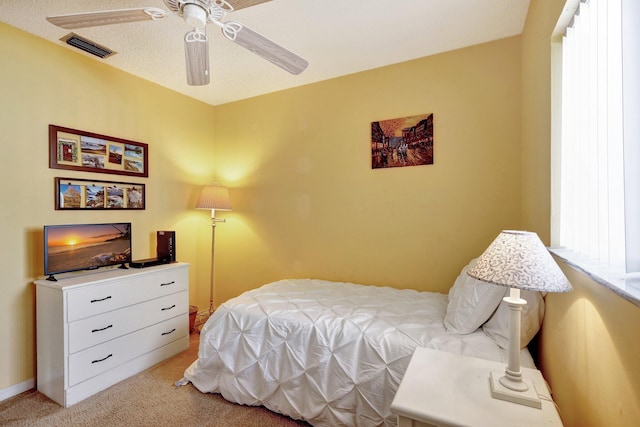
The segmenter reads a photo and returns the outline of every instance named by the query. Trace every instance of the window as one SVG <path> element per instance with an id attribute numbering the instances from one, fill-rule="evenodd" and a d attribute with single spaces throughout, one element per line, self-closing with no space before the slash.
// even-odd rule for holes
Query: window
<path id="1" fill-rule="evenodd" d="M 628 273 L 640 273 L 640 121 L 636 118 L 640 112 L 640 60 L 640 32 L 635 27 L 640 17 L 640 3 L 636 0 L 569 0 L 554 33 L 552 87 L 554 99 L 552 125 L 552 246 L 563 248 L 601 270 L 617 273 L 621 277 Z"/>

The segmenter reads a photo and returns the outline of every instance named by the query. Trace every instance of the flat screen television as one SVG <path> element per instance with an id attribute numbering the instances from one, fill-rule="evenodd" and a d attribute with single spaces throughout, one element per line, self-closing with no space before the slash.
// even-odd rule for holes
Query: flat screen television
<path id="1" fill-rule="evenodd" d="M 117 265 L 126 269 L 126 263 L 131 262 L 131 223 L 104 223 L 96 224 L 44 225 L 44 272 L 48 279 L 55 281 L 55 274 L 84 270 L 88 270 Z"/>

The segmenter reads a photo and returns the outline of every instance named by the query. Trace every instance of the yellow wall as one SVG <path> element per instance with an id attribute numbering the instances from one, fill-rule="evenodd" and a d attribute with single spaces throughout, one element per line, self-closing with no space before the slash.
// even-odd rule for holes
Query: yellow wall
<path id="1" fill-rule="evenodd" d="M 542 337 L 541 367 L 554 392 L 556 402 L 560 407 L 565 426 L 594 427 L 604 426 L 637 427 L 640 419 L 640 364 L 637 359 L 640 352 L 640 339 L 637 334 L 640 323 L 640 307 L 634 305 L 572 268 L 561 264 L 562 268 L 574 287 L 574 291 L 567 294 L 558 294 L 547 298 L 547 308 Z"/>
<path id="2" fill-rule="evenodd" d="M 208 268 L 196 268 L 200 262 L 208 266 L 210 237 L 202 229 L 209 230 L 208 213 L 192 209 L 200 185 L 213 180 L 214 108 L 101 64 L 97 61 L 0 24 L 0 142 L 2 150 L 0 173 L 0 235 L 3 241 L 0 248 L 0 390 L 33 378 L 35 373 L 34 280 L 43 275 L 43 224 L 131 221 L 133 226 L 133 256 L 138 259 L 151 257 L 155 251 L 155 231 L 159 229 L 176 230 L 179 259 L 191 263 L 191 300 L 205 305 L 209 295 L 206 288 L 199 291 L 195 283 L 208 280 Z M 48 124 L 52 124 L 149 143 L 149 179 L 116 175 L 92 174 L 48 168 Z M 54 181 L 56 177 L 78 177 L 129 182 L 146 183 L 146 211 L 54 211 Z"/>
<path id="3" fill-rule="evenodd" d="M 520 226 L 520 64 L 519 37 L 495 42 L 336 79 L 286 91 L 220 106 L 216 112 L 216 166 L 230 188 L 234 211 L 227 215 L 231 220 L 217 229 L 215 242 L 221 257 L 216 256 L 216 278 L 219 300 L 224 300 L 263 283 L 285 277 L 309 277 L 446 292 L 461 269 L 472 257 L 478 256 L 503 228 Z M 430 113 L 434 113 L 435 165 L 371 170 L 370 131 L 372 121 Z"/>
<path id="4" fill-rule="evenodd" d="M 637 426 L 640 419 L 640 365 L 637 358 L 640 353 L 640 307 L 634 305 L 593 281 L 585 275 L 561 263 L 574 288 L 573 292 L 565 294 L 549 294 L 546 299 L 547 309 L 541 340 L 540 366 L 553 391 L 566 427 Z M 522 94 L 523 212 L 524 227 L 538 232 L 545 242 L 549 244 L 550 214 L 550 154 L 551 56 L 550 49 L 551 35 L 565 2 L 557 0 L 531 0 L 525 31 L 522 36 Z"/>

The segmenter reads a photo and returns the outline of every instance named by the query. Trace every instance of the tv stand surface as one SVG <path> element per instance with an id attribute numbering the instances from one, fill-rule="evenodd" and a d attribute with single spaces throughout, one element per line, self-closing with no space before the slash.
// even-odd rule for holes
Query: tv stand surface
<path id="1" fill-rule="evenodd" d="M 55 282 L 47 280 L 36 280 L 37 366 L 37 390 L 63 406 L 68 407 L 189 347 L 188 263 L 174 263 L 141 270 L 131 269 L 117 269 L 59 279 Z"/>

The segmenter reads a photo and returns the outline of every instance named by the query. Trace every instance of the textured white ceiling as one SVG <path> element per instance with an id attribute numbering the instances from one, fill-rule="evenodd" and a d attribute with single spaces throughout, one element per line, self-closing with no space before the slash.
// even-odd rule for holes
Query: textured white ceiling
<path id="1" fill-rule="evenodd" d="M 211 85 L 193 87 L 186 85 L 183 37 L 190 28 L 179 16 L 171 16 L 163 20 L 122 24 L 75 30 L 78 34 L 115 51 L 116 55 L 102 59 L 80 52 L 112 66 L 212 105 L 216 105 L 311 83 L 520 34 L 524 26 L 529 0 L 275 0 L 231 13 L 224 19 L 238 21 L 308 60 L 310 65 L 301 75 L 294 76 L 224 38 L 217 27 L 210 24 L 207 28 L 210 41 Z M 150 6 L 167 9 L 162 0 L 56 0 L 0 0 L 0 21 L 64 46 L 59 39 L 70 32 L 50 24 L 44 17 L 60 14 Z"/>

